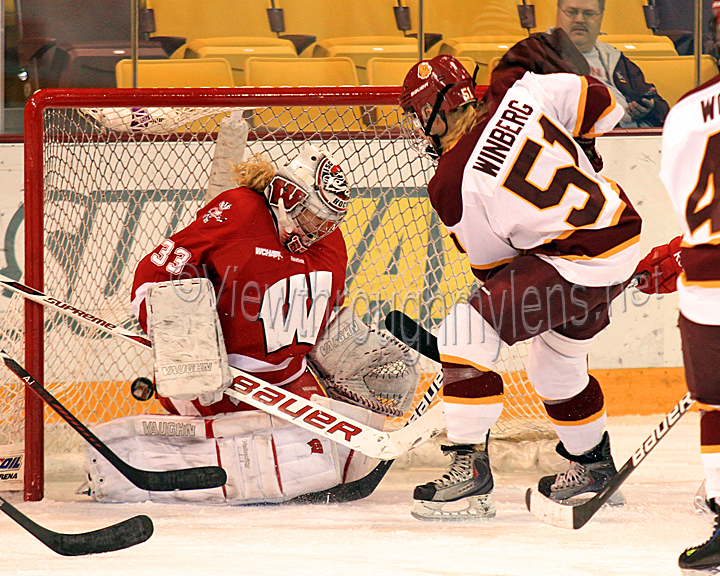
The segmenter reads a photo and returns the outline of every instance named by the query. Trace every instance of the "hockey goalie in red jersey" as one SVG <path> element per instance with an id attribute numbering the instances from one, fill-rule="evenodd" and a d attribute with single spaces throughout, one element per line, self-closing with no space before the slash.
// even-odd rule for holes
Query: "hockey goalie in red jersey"
<path id="1" fill-rule="evenodd" d="M 97 427 L 96 433 L 120 455 L 146 467 L 168 469 L 203 465 L 208 462 L 226 469 L 229 479 L 223 488 L 170 493 L 148 493 L 135 488 L 91 449 L 87 461 L 89 494 L 98 501 L 204 501 L 232 503 L 280 502 L 356 479 L 366 473 L 367 458 L 314 433 L 256 410 L 223 393 L 231 383 L 230 366 L 323 404 L 360 422 L 381 429 L 385 416 L 405 413 L 419 378 L 402 344 L 366 326 L 348 307 L 333 312 L 343 304 L 347 255 L 340 224 L 347 212 L 351 191 L 342 168 L 329 154 L 308 143 L 293 160 L 279 168 L 257 157 L 234 167 L 238 187 L 220 193 L 199 211 L 194 222 L 163 241 L 137 265 L 131 303 L 141 326 L 153 342 L 155 392 L 169 415 L 125 417 Z M 310 362 L 324 385 L 307 369 Z"/>
<path id="2" fill-rule="evenodd" d="M 149 334 L 146 296 L 149 288 L 160 282 L 196 277 L 209 279 L 217 299 L 216 305 L 229 364 L 276 385 L 288 385 L 293 391 L 307 397 L 321 389 L 306 369 L 305 355 L 310 351 L 332 310 L 343 304 L 347 254 L 343 236 L 337 227 L 347 212 L 349 188 L 342 170 L 328 157 L 309 145 L 288 167 L 276 173 L 272 164 L 259 162 L 241 166 L 250 185 L 266 191 L 259 195 L 252 187 L 242 186 L 221 194 L 199 211 L 195 222 L 168 238 L 152 253 L 143 258 L 136 270 L 131 303 L 142 328 Z M 161 403 L 171 413 L 209 415 L 247 409 L 217 392 L 217 403 L 202 397 L 187 402 L 177 398 L 184 395 L 182 390 L 162 394 L 163 373 L 157 375 Z M 170 348 L 188 348 L 174 343 Z M 260 179 L 260 184 L 253 184 L 252 179 Z M 285 315 L 286 304 L 292 313 Z"/>
<path id="3" fill-rule="evenodd" d="M 490 495 L 494 487 L 487 449 L 489 431 L 503 411 L 504 380 L 493 369 L 502 347 L 531 338 L 526 370 L 560 439 L 556 451 L 571 462 L 567 472 L 540 479 L 539 490 L 547 497 L 564 502 L 586 493 L 598 492 L 616 471 L 605 426 L 606 415 L 602 391 L 596 379 L 588 374 L 587 355 L 597 334 L 609 323 L 609 305 L 629 281 L 637 265 L 641 220 L 619 185 L 599 175 L 575 138 L 592 138 L 613 128 L 624 113 L 603 84 L 593 78 L 564 73 L 541 75 L 527 72 L 490 102 L 477 102 L 474 81 L 455 57 L 444 55 L 414 65 L 403 82 L 400 103 L 405 112 L 404 130 L 417 149 L 439 160 L 428 188 L 430 200 L 459 251 L 465 254 L 481 286 L 468 299 L 453 306 L 440 326 L 438 341 L 444 379 L 443 401 L 450 444 L 442 450 L 453 458 L 444 477 L 415 488 L 413 517 L 432 520 L 479 519 L 496 515 Z"/>

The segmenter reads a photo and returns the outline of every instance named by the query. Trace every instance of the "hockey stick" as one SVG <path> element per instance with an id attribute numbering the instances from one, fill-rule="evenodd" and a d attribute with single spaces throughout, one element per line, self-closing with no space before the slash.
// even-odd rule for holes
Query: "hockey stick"
<path id="1" fill-rule="evenodd" d="M 533 516 L 548 524 L 561 528 L 572 529 L 576 530 L 583 527 L 620 487 L 630 475 L 668 432 L 692 406 L 694 401 L 688 392 L 673 408 L 621 468 L 596 495 L 582 504 L 574 505 L 568 505 L 553 501 L 532 488 L 528 488 L 525 499 L 527 508 Z"/>
<path id="2" fill-rule="evenodd" d="M 444 415 L 440 406 L 432 407 L 424 417 L 398 430 L 391 432 L 382 432 L 353 420 L 284 389 L 270 384 L 259 378 L 231 366 L 230 370 L 234 380 L 230 387 L 225 390 L 225 394 L 282 419 L 290 422 L 350 448 L 377 459 L 393 459 L 434 437 L 444 429 Z M 0 285 L 33 301 L 74 318 L 83 323 L 148 349 L 152 348 L 151 342 L 145 337 L 138 335 L 25 285 L 0 276 Z"/>
<path id="3" fill-rule="evenodd" d="M 163 471 L 153 471 L 141 470 L 133 467 L 122 460 L 103 442 L 84 425 L 3 349 L 0 347 L 0 356 L 5 364 L 13 373 L 36 393 L 96 450 L 110 462 L 118 471 L 141 490 L 156 491 L 188 490 L 214 488 L 224 485 L 227 480 L 227 474 L 223 468 L 216 466 L 212 466 Z"/>
<path id="4" fill-rule="evenodd" d="M 364 498 L 372 494 L 395 460 L 383 460 L 372 471 L 362 478 L 348 483 L 338 485 L 329 489 L 299 496 L 289 501 L 288 504 L 325 504 L 349 502 Z M 442 373 L 439 373 L 430 385 L 408 420 L 409 423 L 421 417 L 428 409 L 434 400 L 442 386 Z M 397 313 L 392 311 L 386 319 L 386 326 L 393 336 L 402 341 L 401 334 L 394 331 L 396 324 L 391 316 Z M 408 321 L 413 321 L 406 317 Z"/>
<path id="5" fill-rule="evenodd" d="M 90 532 L 74 534 L 59 533 L 47 529 L 39 525 L 23 514 L 0 496 L 0 509 L 31 534 L 56 553 L 66 556 L 77 556 L 114 551 L 130 547 L 148 540 L 153 533 L 153 524 L 150 518 L 144 515 L 139 515 L 110 526 Z"/>

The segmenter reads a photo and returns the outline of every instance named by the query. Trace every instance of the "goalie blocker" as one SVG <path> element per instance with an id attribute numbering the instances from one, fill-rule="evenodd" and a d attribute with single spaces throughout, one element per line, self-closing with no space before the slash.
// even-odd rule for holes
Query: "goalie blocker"
<path id="1" fill-rule="evenodd" d="M 156 391 L 162 396 L 188 401 L 198 399 L 201 404 L 206 406 L 221 400 L 223 392 L 232 381 L 220 322 L 217 311 L 215 293 L 211 281 L 206 278 L 191 278 L 179 280 L 156 282 L 147 287 L 146 304 L 148 323 L 148 333 L 153 346 Z"/>

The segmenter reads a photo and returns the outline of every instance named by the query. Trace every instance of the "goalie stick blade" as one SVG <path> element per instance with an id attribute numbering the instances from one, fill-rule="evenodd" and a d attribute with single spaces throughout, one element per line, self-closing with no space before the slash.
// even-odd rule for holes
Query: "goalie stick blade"
<path id="1" fill-rule="evenodd" d="M 151 519 L 144 515 L 139 515 L 110 526 L 90 532 L 74 534 L 58 533 L 42 527 L 26 516 L 0 496 L 0 509 L 41 542 L 58 554 L 66 556 L 77 556 L 108 552 L 124 549 L 146 541 L 152 536 L 154 529 Z"/>
<path id="2" fill-rule="evenodd" d="M 434 335 L 427 331 L 401 311 L 396 310 L 390 312 L 385 319 L 385 324 L 388 331 L 396 338 L 412 349 L 417 351 L 424 356 L 440 363 L 437 339 Z"/>
<path id="3" fill-rule="evenodd" d="M 103 442 L 83 424 L 68 410 L 56 398 L 5 351 L 0 347 L 0 356 L 7 367 L 57 413 L 96 450 L 105 458 L 122 474 L 136 486 L 142 490 L 153 491 L 164 491 L 206 489 L 219 487 L 225 484 L 227 480 L 227 474 L 223 468 L 215 466 L 164 471 L 148 471 L 135 468 L 123 461 Z"/>
<path id="4" fill-rule="evenodd" d="M 362 478 L 348 483 L 338 485 L 332 488 L 308 494 L 297 496 L 285 504 L 335 504 L 356 501 L 367 497 L 371 495 L 377 487 L 395 460 L 386 460 L 381 462 L 370 472 Z"/>

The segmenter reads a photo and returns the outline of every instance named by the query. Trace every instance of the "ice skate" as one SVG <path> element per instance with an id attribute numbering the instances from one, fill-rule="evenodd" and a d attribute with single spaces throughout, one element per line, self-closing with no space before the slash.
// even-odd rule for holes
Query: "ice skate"
<path id="1" fill-rule="evenodd" d="M 580 455 L 573 455 L 568 453 L 561 441 L 555 449 L 562 456 L 570 461 L 570 466 L 566 471 L 553 476 L 542 477 L 538 484 L 538 491 L 554 501 L 566 503 L 573 503 L 577 500 L 585 500 L 577 497 L 584 495 L 591 497 L 596 493 L 600 492 L 605 485 L 617 472 L 610 450 L 609 434 L 605 432 L 601 442 L 593 449 Z M 618 490 L 607 503 L 611 505 L 621 505 L 625 503 L 625 498 Z"/>
<path id="2" fill-rule="evenodd" d="M 415 503 L 411 512 L 413 517 L 422 520 L 471 521 L 492 518 L 496 515 L 496 510 L 490 496 L 494 486 L 487 450 L 487 443 L 483 449 L 477 445 L 467 444 L 442 446 L 443 453 L 451 455 L 452 460 L 445 474 L 437 480 L 416 487 L 414 493 Z"/>
<path id="3" fill-rule="evenodd" d="M 705 575 L 720 574 L 720 507 L 716 504 L 714 498 L 706 501 L 707 510 L 711 510 L 715 517 L 713 533 L 709 540 L 700 545 L 688 548 L 680 555 L 678 563 L 683 575 Z"/>

